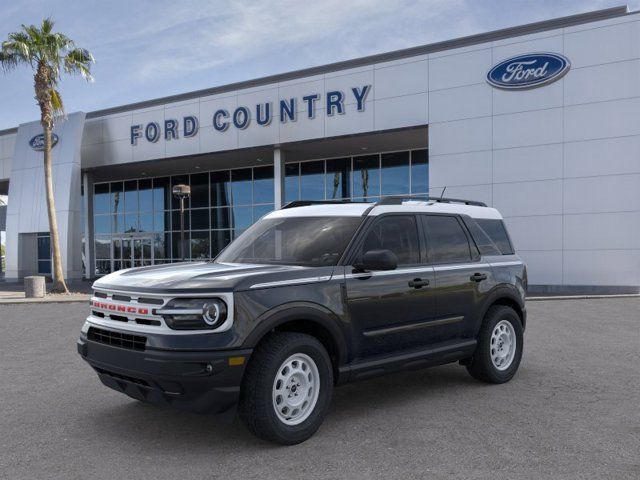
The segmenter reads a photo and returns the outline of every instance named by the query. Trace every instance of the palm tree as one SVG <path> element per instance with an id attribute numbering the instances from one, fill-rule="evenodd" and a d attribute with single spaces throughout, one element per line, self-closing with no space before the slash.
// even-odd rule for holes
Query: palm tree
<path id="1" fill-rule="evenodd" d="M 83 76 L 88 82 L 92 80 L 90 69 L 94 59 L 89 51 L 77 47 L 73 41 L 63 34 L 53 32 L 54 21 L 49 18 L 43 20 L 40 27 L 22 25 L 22 31 L 10 33 L 7 40 L 2 42 L 0 53 L 0 63 L 6 72 L 22 65 L 30 66 L 34 73 L 35 98 L 41 113 L 41 122 L 44 133 L 44 168 L 48 215 L 53 254 L 53 292 L 69 293 L 63 276 L 56 214 L 53 190 L 51 158 L 52 131 L 55 119 L 64 115 L 63 103 L 57 88 L 62 73 Z"/>

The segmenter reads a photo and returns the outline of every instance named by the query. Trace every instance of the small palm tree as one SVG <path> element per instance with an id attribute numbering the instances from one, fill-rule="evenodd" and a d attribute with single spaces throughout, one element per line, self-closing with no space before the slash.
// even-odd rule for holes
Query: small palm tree
<path id="1" fill-rule="evenodd" d="M 44 133 L 44 168 L 48 215 L 53 253 L 53 292 L 69 293 L 63 276 L 56 214 L 53 191 L 51 157 L 52 131 L 56 117 L 64 115 L 63 103 L 57 88 L 62 73 L 80 75 L 89 81 L 92 80 L 90 69 L 94 60 L 89 51 L 76 47 L 75 43 L 64 34 L 53 32 L 54 22 L 48 18 L 43 20 L 40 27 L 33 25 L 29 26 L 23 25 L 21 31 L 8 34 L 7 40 L 2 43 L 0 51 L 0 63 L 6 72 L 25 64 L 34 71 L 34 80 L 35 98 L 41 113 L 41 122 Z"/>

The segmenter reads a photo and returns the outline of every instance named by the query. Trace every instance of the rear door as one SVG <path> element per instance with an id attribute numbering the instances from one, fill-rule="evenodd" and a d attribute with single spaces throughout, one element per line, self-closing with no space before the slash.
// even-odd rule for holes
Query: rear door
<path id="1" fill-rule="evenodd" d="M 411 214 L 389 214 L 376 217 L 355 243 L 355 252 L 350 256 L 352 264 L 345 267 L 345 280 L 348 311 L 354 330 L 354 338 L 359 339 L 358 356 L 369 356 L 425 344 L 429 342 L 428 329 L 423 327 L 435 317 L 435 298 L 431 287 L 435 281 L 433 268 L 425 264 L 424 244 L 420 239 L 416 215 Z M 385 271 L 360 272 L 353 266 L 365 252 L 378 249 L 391 250 L 398 258 L 397 270 Z"/>
<path id="2" fill-rule="evenodd" d="M 421 222 L 426 234 L 428 257 L 435 271 L 436 316 L 444 325 L 448 325 L 447 332 L 449 340 L 473 336 L 477 325 L 479 307 L 492 281 L 492 272 L 489 264 L 482 262 L 479 252 L 460 218 L 454 215 L 421 215 Z"/>

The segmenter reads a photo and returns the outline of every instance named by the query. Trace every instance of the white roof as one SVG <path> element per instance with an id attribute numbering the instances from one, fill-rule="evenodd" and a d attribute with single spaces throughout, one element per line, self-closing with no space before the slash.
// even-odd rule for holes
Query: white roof
<path id="1" fill-rule="evenodd" d="M 495 208 L 470 205 L 459 203 L 449 203 L 429 201 L 406 201 L 401 204 L 395 205 L 383 205 L 375 206 L 367 215 L 376 216 L 384 213 L 397 212 L 444 213 L 460 214 L 467 215 L 473 218 L 494 219 L 502 219 L 501 215 Z M 344 204 L 321 204 L 277 210 L 268 214 L 264 218 L 303 217 L 326 216 L 362 216 L 366 210 L 373 206 L 369 203 L 346 203 Z"/>

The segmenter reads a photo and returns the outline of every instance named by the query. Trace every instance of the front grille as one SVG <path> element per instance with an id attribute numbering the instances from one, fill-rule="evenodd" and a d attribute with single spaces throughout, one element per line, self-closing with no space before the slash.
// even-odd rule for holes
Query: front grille
<path id="1" fill-rule="evenodd" d="M 92 341 L 116 347 L 140 351 L 144 351 L 146 347 L 146 337 L 144 336 L 134 335 L 106 330 L 94 327 L 90 327 L 88 331 L 87 338 Z"/>

